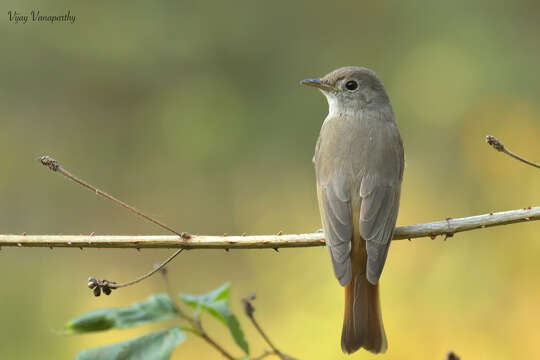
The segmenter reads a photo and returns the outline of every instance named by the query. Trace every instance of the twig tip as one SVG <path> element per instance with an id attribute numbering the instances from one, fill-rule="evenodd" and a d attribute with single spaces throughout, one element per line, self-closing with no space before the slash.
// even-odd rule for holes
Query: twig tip
<path id="1" fill-rule="evenodd" d="M 495 137 L 491 135 L 487 135 L 486 138 L 486 140 L 487 144 L 491 146 L 498 151 L 504 151 L 504 145 Z"/>
<path id="2" fill-rule="evenodd" d="M 251 292 L 247 297 L 242 299 L 242 303 L 244 307 L 244 311 L 247 316 L 251 318 L 252 317 L 255 310 L 254 306 L 252 305 L 251 301 L 255 299 L 255 293 L 253 292 Z"/>
<path id="3" fill-rule="evenodd" d="M 40 161 L 42 165 L 47 166 L 50 170 L 54 171 L 56 171 L 59 169 L 60 165 L 57 160 L 54 159 L 46 155 L 40 157 Z"/>

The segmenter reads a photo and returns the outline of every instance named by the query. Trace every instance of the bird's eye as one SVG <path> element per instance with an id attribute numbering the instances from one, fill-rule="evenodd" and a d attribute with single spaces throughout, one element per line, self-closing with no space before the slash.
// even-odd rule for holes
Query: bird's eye
<path id="1" fill-rule="evenodd" d="M 353 80 L 349 81 L 345 84 L 346 89 L 350 90 L 351 91 L 356 90 L 358 87 L 358 83 L 355 81 L 351 81 Z"/>

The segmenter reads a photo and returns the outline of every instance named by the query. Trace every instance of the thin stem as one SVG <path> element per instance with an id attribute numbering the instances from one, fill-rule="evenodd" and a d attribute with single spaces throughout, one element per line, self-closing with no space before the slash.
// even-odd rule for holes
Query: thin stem
<path id="1" fill-rule="evenodd" d="M 214 347 L 217 350 L 226 358 L 232 360 L 236 359 L 230 354 L 222 347 L 218 344 L 211 338 L 208 335 L 201 326 L 200 330 L 202 331 L 201 336 L 204 340 Z"/>
<path id="2" fill-rule="evenodd" d="M 154 274 L 160 270 L 171 261 L 180 253 L 184 250 L 182 249 L 178 249 L 166 260 L 161 264 L 157 266 L 151 271 L 136 279 L 128 282 L 122 283 L 116 283 L 116 282 L 103 279 L 97 279 L 91 276 L 88 280 L 88 286 L 93 292 L 96 297 L 101 295 L 101 291 L 107 295 L 110 295 L 112 290 L 124 287 L 130 286 L 144 280 Z"/>
<path id="3" fill-rule="evenodd" d="M 156 267 L 151 271 L 134 280 L 122 283 L 115 284 L 109 285 L 110 288 L 115 289 L 130 286 L 139 282 L 151 276 L 162 269 L 165 266 L 171 261 L 179 254 L 184 250 L 182 249 L 178 249 L 168 258 L 162 263 Z"/>
<path id="4" fill-rule="evenodd" d="M 270 347 L 273 351 L 274 353 L 278 354 L 279 357 L 283 359 L 283 357 L 281 353 L 274 345 L 266 334 L 262 329 L 258 323 L 253 315 L 249 317 L 252 323 L 259 333 Z"/>
<path id="5" fill-rule="evenodd" d="M 496 138 L 493 136 L 489 135 L 487 136 L 486 137 L 486 142 L 496 150 L 500 152 L 502 152 L 512 157 L 517 160 L 522 162 L 526 164 L 540 169 L 540 165 L 533 162 L 529 161 L 518 155 L 514 153 L 508 149 Z"/>
<path id="6" fill-rule="evenodd" d="M 251 301 L 255 299 L 255 295 L 256 294 L 252 293 L 247 297 L 241 300 L 243 304 L 245 313 L 251 321 L 253 325 L 269 346 L 272 350 L 271 352 L 267 351 L 257 358 L 255 359 L 260 359 L 265 357 L 273 353 L 277 355 L 280 359 L 285 360 L 296 360 L 295 358 L 280 351 L 271 341 L 268 336 L 263 330 L 257 321 L 254 316 L 255 309 L 251 302 Z"/>
<path id="7" fill-rule="evenodd" d="M 66 177 L 71 180 L 94 192 L 98 195 L 110 200 L 119 205 L 148 220 L 157 225 L 183 238 L 189 238 L 189 234 L 185 233 L 180 233 L 176 231 L 170 227 L 155 219 L 145 214 L 139 210 L 105 192 L 98 189 L 94 186 L 78 178 L 62 167 L 58 161 L 48 156 L 40 156 L 40 162 L 54 172 L 58 172 Z"/>

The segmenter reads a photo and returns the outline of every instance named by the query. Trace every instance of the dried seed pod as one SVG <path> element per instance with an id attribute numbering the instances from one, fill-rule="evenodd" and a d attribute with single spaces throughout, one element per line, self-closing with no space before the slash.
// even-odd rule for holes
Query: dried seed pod
<path id="1" fill-rule="evenodd" d="M 93 293 L 95 297 L 99 297 L 101 293 L 101 288 L 102 287 L 98 286 L 93 289 Z"/>
<path id="2" fill-rule="evenodd" d="M 94 289 L 97 285 L 97 280 L 95 278 L 91 277 L 89 277 L 88 282 L 88 286 L 90 289 Z"/>

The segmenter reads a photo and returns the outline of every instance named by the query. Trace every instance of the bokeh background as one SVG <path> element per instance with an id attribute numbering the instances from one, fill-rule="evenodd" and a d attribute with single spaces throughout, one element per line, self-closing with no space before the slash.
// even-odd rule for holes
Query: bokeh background
<path id="1" fill-rule="evenodd" d="M 204 234 L 253 234 L 310 232 L 320 228 L 311 158 L 327 105 L 319 92 L 299 86 L 300 79 L 322 75 L 344 65 L 366 65 L 379 73 L 390 95 L 407 152 L 399 224 L 403 225 L 537 205 L 540 198 L 540 173 L 488 148 L 483 137 L 495 135 L 514 151 L 540 161 L 540 29 L 538 1 L 344 1 L 132 2 L 10 1 L 2 2 L 0 76 L 0 233 L 65 234 L 163 234 L 161 230 L 43 168 L 36 159 L 46 153 L 58 159 L 67 169 L 182 231 Z M 540 358 L 540 282 L 538 223 L 529 223 L 458 234 L 448 241 L 423 239 L 393 243 L 382 279 L 382 309 L 390 347 L 385 359 L 442 359 L 449 349 L 467 359 Z M 106 297 L 94 298 L 84 284 L 89 275 L 121 281 L 135 278 L 172 252 L 168 250 L 96 250 L 3 248 L 0 254 L 0 359 L 70 359 L 82 349 L 114 343 L 150 331 L 154 326 L 82 336 L 59 336 L 65 321 L 92 309 L 128 305 L 165 289 L 158 277 Z M 231 280 L 233 304 L 255 354 L 266 347 L 241 312 L 240 298 L 255 290 L 258 319 L 277 345 L 289 353 L 303 359 L 344 359 L 339 344 L 343 307 L 343 291 L 333 277 L 328 254 L 324 247 L 273 251 L 192 251 L 183 253 L 169 268 L 175 291 L 200 294 Z M 77 17 L 75 24 L 9 23 L 7 10 L 29 13 L 33 8 L 49 15 L 70 12 Z M 174 353 L 173 359 L 219 359 L 220 355 L 205 343 L 190 336 Z M 240 354 L 221 325 L 208 320 L 209 331 L 235 354 Z M 369 359 L 374 356 L 361 351 L 351 358 Z"/>

